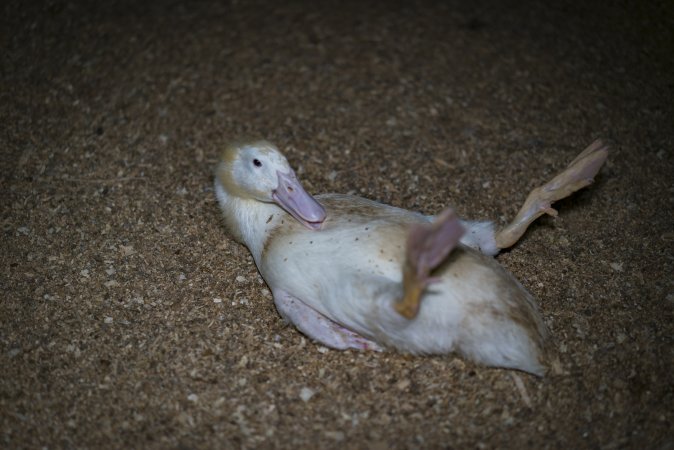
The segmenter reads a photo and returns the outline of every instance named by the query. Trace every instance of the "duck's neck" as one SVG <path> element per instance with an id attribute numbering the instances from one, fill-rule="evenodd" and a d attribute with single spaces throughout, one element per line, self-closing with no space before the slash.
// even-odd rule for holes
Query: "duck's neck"
<path id="1" fill-rule="evenodd" d="M 274 221 L 270 223 L 270 217 L 276 217 L 279 213 L 284 214 L 283 210 L 273 203 L 267 203 L 252 199 L 245 199 L 229 194 L 216 179 L 215 186 L 215 192 L 229 230 L 237 240 L 246 245 L 251 252 L 256 262 L 259 263 L 268 230 Z"/>

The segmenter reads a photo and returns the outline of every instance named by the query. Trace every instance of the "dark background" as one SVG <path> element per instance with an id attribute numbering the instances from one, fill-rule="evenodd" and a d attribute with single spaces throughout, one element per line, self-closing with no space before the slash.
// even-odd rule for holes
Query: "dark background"
<path id="1" fill-rule="evenodd" d="M 674 113 L 674 9 L 671 2 L 457 2 L 206 2 L 3 2 L 1 23 L 0 126 L 2 214 L 0 333 L 0 448 L 250 448 L 254 447 L 415 448 L 672 448 L 674 259 Z M 452 204 L 463 217 L 504 222 L 512 217 L 530 189 L 548 180 L 597 136 L 612 144 L 612 155 L 593 186 L 558 204 L 560 217 L 541 219 L 517 246 L 497 257 L 537 298 L 556 349 L 549 376 L 541 380 L 523 373 L 480 367 L 452 355 L 437 357 L 326 351 L 281 321 L 247 251 L 226 235 L 211 188 L 211 174 L 219 151 L 228 140 L 244 135 L 264 136 L 282 147 L 309 192 L 347 192 L 432 214 Z"/>

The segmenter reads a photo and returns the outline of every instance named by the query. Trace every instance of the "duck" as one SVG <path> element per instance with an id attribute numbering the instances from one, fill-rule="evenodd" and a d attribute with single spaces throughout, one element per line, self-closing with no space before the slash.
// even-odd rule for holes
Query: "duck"
<path id="1" fill-rule="evenodd" d="M 232 142 L 225 147 L 215 168 L 214 191 L 230 235 L 248 248 L 262 277 L 271 290 L 276 308 L 282 318 L 318 344 L 337 350 L 385 351 L 392 350 L 419 355 L 456 354 L 483 365 L 518 370 L 540 376 L 545 374 L 548 333 L 534 298 L 493 256 L 516 243 L 533 221 L 544 214 L 557 215 L 551 204 L 591 184 L 608 156 L 608 146 L 598 140 L 589 145 L 562 171 L 548 182 L 532 190 L 512 222 L 498 231 L 492 221 L 473 221 L 459 218 L 451 207 L 435 215 L 427 215 L 384 204 L 358 196 L 333 193 L 312 196 L 303 187 L 286 158 L 275 145 L 264 139 Z"/>

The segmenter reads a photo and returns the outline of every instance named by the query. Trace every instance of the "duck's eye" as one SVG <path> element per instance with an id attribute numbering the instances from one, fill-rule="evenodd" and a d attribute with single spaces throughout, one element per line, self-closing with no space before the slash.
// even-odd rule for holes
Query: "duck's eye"
<path id="1" fill-rule="evenodd" d="M 254 159 L 253 162 L 254 166 L 259 167 L 263 166 L 262 165 L 262 162 L 260 160 L 256 159 Z"/>

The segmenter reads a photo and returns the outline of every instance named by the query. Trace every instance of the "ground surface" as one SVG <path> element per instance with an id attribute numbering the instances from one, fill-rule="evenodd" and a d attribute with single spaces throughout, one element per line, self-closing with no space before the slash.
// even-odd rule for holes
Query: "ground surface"
<path id="1" fill-rule="evenodd" d="M 424 2 L 414 5 L 374 2 L 271 3 L 169 2 L 109 2 L 55 3 L 10 2 L 2 5 L 0 97 L 2 217 L 0 331 L 0 447 L 7 448 L 443 448 L 673 448 L 673 396 L 674 219 L 673 9 L 670 4 L 592 6 L 594 2 Z M 232 241 L 224 229 L 211 188 L 211 172 L 219 150 L 229 139 L 243 135 L 265 136 L 283 148 L 310 192 L 349 192 L 431 214 L 451 203 L 462 216 L 506 223 L 531 189 L 558 171 L 597 136 L 609 141 L 614 151 L 594 186 L 559 204 L 560 217 L 541 219 L 515 248 L 497 257 L 538 299 L 559 358 L 546 378 L 474 365 L 454 356 L 433 357 L 326 351 L 281 321 L 246 249 Z"/>

